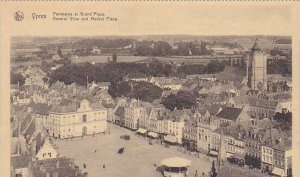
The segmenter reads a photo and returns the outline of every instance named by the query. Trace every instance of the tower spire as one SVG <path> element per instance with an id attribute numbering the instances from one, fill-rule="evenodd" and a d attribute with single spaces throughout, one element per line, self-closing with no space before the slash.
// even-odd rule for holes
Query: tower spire
<path id="1" fill-rule="evenodd" d="M 258 37 L 257 39 L 256 37 L 255 42 L 252 48 L 252 51 L 256 51 L 261 50 L 258 44 Z"/>

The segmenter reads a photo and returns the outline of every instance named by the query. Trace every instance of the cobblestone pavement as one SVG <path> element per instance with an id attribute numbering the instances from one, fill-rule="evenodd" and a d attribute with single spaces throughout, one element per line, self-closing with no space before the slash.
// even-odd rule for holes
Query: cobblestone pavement
<path id="1" fill-rule="evenodd" d="M 149 144 L 147 140 L 143 137 L 138 136 L 133 132 L 124 128 L 120 127 L 116 125 L 110 124 L 110 133 L 103 134 L 99 134 L 82 138 L 75 138 L 72 140 L 54 140 L 55 145 L 60 155 L 70 157 L 75 159 L 75 163 L 79 166 L 82 171 L 87 171 L 90 177 L 160 177 L 163 175 L 158 171 L 156 169 L 155 164 L 159 165 L 162 159 L 177 156 L 191 160 L 192 164 L 189 170 L 189 176 L 194 177 L 195 171 L 196 169 L 200 175 L 203 171 L 207 174 L 210 169 L 212 163 L 212 159 L 208 160 L 206 156 L 201 154 L 200 157 L 190 155 L 188 152 L 184 152 L 176 146 L 167 148 L 158 143 Z M 127 134 L 131 136 L 130 140 L 126 141 L 119 138 L 122 134 Z M 123 154 L 117 154 L 118 150 L 122 147 L 125 149 Z M 86 163 L 86 169 L 83 168 L 83 163 Z M 105 163 L 105 168 L 102 167 Z"/>

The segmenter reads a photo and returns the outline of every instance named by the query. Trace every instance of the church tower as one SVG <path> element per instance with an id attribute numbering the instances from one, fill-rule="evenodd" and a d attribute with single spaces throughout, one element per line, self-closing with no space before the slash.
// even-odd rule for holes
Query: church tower
<path id="1" fill-rule="evenodd" d="M 262 91 L 266 91 L 267 89 L 267 54 L 260 49 L 256 40 L 253 47 L 252 48 L 249 55 L 248 54 L 247 67 L 247 84 L 250 89 L 255 90 Z"/>

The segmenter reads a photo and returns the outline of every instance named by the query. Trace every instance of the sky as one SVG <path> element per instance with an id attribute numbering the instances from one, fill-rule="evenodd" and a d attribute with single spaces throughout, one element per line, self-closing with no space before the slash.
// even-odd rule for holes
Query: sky
<path id="1" fill-rule="evenodd" d="M 95 36 L 102 35 L 156 35 L 173 34 L 202 35 L 291 35 L 293 28 L 292 9 L 292 5 L 282 5 L 278 6 L 262 3 L 259 5 L 242 4 L 238 2 L 220 5 L 204 3 L 188 3 L 180 2 L 172 3 L 163 2 L 158 5 L 158 3 L 140 3 L 133 2 L 129 3 L 100 3 L 93 5 L 82 5 L 80 6 L 66 3 L 62 6 L 44 6 L 42 2 L 41 5 L 27 6 L 21 6 L 17 9 L 25 13 L 25 19 L 21 22 L 14 22 L 12 17 L 4 20 L 11 21 L 10 31 L 12 35 L 27 35 L 31 36 L 52 35 L 72 36 L 81 35 Z M 78 22 L 58 22 L 52 20 L 52 13 L 55 12 L 92 12 L 96 11 L 105 13 L 106 16 L 117 17 L 119 22 L 95 22 L 91 21 L 82 23 Z M 31 15 L 33 12 L 39 14 L 46 14 L 48 19 L 33 21 Z M 12 14 L 16 8 L 12 9 L 6 9 Z"/>

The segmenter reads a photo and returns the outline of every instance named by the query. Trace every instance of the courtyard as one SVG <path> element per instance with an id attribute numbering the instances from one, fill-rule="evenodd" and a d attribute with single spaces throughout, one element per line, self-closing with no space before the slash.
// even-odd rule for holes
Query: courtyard
<path id="1" fill-rule="evenodd" d="M 200 154 L 200 157 L 191 155 L 190 153 L 184 152 L 176 146 L 171 146 L 167 148 L 159 143 L 153 143 L 153 145 L 149 144 L 145 137 L 138 136 L 133 132 L 113 124 L 108 124 L 110 133 L 94 135 L 95 137 L 91 136 L 76 138 L 72 140 L 55 140 L 53 141 L 60 155 L 76 159 L 75 160 L 75 164 L 84 172 L 88 172 L 89 177 L 162 177 L 162 174 L 157 170 L 157 166 L 160 166 L 160 162 L 162 159 L 176 156 L 185 158 L 191 160 L 193 164 L 189 168 L 189 176 L 194 177 L 195 171 L 198 170 L 198 177 L 203 171 L 206 175 L 210 170 L 213 159 L 209 159 L 204 155 Z M 120 139 L 120 136 L 125 134 L 130 135 L 130 140 L 126 140 Z M 124 146 L 124 153 L 118 155 L 118 150 Z M 83 164 L 87 164 L 85 170 Z M 104 164 L 106 168 L 102 168 Z"/>

